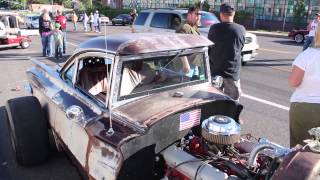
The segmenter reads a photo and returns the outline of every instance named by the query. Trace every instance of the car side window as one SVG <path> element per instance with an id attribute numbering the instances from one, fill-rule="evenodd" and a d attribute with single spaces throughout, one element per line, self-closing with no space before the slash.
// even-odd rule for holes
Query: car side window
<path id="1" fill-rule="evenodd" d="M 136 19 L 134 23 L 134 25 L 144 25 L 147 18 L 149 14 L 148 12 L 143 12 L 139 13 L 139 14 Z"/>
<path id="2" fill-rule="evenodd" d="M 181 23 L 181 19 L 178 15 L 174 14 L 172 14 L 170 18 L 170 29 L 172 29 L 176 30 L 180 27 Z"/>
<path id="3" fill-rule="evenodd" d="M 72 80 L 75 70 L 75 63 L 73 63 L 71 67 L 68 67 L 70 68 L 66 71 L 65 75 L 65 79 L 68 84 L 72 84 Z"/>
<path id="4" fill-rule="evenodd" d="M 84 58 L 79 60 L 79 68 L 77 77 L 76 82 L 76 86 L 103 101 L 103 103 L 105 99 L 108 92 L 108 86 L 109 88 L 108 79 L 109 75 L 110 75 L 112 60 L 107 58 L 97 57 L 86 57 Z"/>
<path id="5" fill-rule="evenodd" d="M 155 13 L 153 17 L 150 25 L 151 27 L 160 28 L 164 28 L 168 29 L 169 27 L 169 20 L 170 14 L 166 13 Z"/>

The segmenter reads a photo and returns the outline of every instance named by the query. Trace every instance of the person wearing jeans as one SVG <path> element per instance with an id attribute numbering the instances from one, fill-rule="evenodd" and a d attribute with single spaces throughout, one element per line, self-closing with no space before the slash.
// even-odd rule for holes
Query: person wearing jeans
<path id="1" fill-rule="evenodd" d="M 50 32 L 42 32 L 41 39 L 43 48 L 42 51 L 42 55 L 44 56 L 51 57 L 53 56 L 52 49 L 52 33 Z"/>
<path id="2" fill-rule="evenodd" d="M 43 19 L 41 25 L 40 24 L 42 30 L 41 35 L 42 47 L 43 47 L 42 51 L 42 55 L 44 56 L 51 57 L 53 56 L 52 49 L 52 40 L 53 42 L 52 33 L 53 25 L 52 25 L 50 17 L 48 13 L 44 14 L 43 15 Z"/>

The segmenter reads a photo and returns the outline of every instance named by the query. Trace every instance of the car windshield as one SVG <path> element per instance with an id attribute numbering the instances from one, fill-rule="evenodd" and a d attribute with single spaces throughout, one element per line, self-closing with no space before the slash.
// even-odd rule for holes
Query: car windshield
<path id="1" fill-rule="evenodd" d="M 148 93 L 152 93 L 152 91 L 159 91 L 164 90 L 170 88 L 180 87 L 185 85 L 201 83 L 208 78 L 206 69 L 205 64 L 205 57 L 203 53 L 194 53 L 196 54 L 184 55 L 178 55 L 167 57 L 163 57 L 144 59 L 127 61 L 123 63 L 122 68 L 122 74 L 120 86 L 120 98 L 130 95 L 135 95 Z"/>
<path id="2" fill-rule="evenodd" d="M 219 21 L 217 17 L 213 14 L 208 12 L 201 12 L 200 23 L 198 27 L 201 28 L 209 27 L 213 24 L 219 23 Z M 187 17 L 187 13 L 186 13 L 182 15 L 184 19 L 185 21 Z"/>
<path id="3" fill-rule="evenodd" d="M 34 21 L 39 20 L 39 16 L 32 16 L 31 15 L 30 20 Z"/>
<path id="4" fill-rule="evenodd" d="M 122 15 L 118 15 L 116 18 L 122 19 L 120 18 L 125 18 L 125 15 L 121 14 Z"/>

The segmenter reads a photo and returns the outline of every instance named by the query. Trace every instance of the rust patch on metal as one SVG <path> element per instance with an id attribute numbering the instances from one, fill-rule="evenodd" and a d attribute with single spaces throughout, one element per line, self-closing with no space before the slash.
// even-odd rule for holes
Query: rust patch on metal
<path id="1" fill-rule="evenodd" d="M 133 122 L 137 122 L 141 124 L 141 126 L 149 126 L 155 123 L 160 119 L 175 112 L 191 107 L 217 100 L 232 100 L 208 83 L 204 85 L 203 84 L 199 85 L 191 86 L 179 89 L 179 91 L 183 92 L 184 96 L 180 98 L 174 98 L 172 95 L 178 90 L 173 90 L 155 94 L 149 96 L 126 104 L 113 110 L 127 118 L 127 120 Z M 141 111 L 142 108 L 145 111 Z"/>
<path id="2" fill-rule="evenodd" d="M 279 167 L 277 171 L 275 173 L 272 178 L 274 180 L 302 180 L 306 179 L 310 180 L 313 179 L 309 176 L 313 174 L 314 174 L 315 167 L 320 163 L 319 158 L 320 160 L 320 154 L 315 153 L 308 150 L 299 150 L 297 151 L 292 153 L 287 156 Z"/>
<path id="3" fill-rule="evenodd" d="M 89 157 L 93 146 L 99 146 L 99 141 L 93 136 L 88 133 L 87 132 L 89 140 L 88 143 L 86 151 L 86 155 L 85 166 L 84 168 L 88 175 L 90 174 L 89 169 L 90 171 L 89 162 Z"/>
<path id="4" fill-rule="evenodd" d="M 101 153 L 103 157 L 113 158 L 115 155 L 114 153 L 107 148 L 103 147 L 102 149 L 101 147 Z"/>

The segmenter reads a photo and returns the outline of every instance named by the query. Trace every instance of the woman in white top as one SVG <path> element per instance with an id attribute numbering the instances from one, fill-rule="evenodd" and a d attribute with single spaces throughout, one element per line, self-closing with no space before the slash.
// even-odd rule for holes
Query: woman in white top
<path id="1" fill-rule="evenodd" d="M 298 144 L 302 144 L 303 140 L 311 138 L 307 131 L 312 128 L 320 126 L 320 27 L 317 27 L 313 46 L 300 53 L 293 62 L 292 71 L 288 81 L 291 86 L 296 88 L 290 99 L 291 104 L 289 113 L 290 125 L 290 146 L 292 147 Z"/>
<path id="2" fill-rule="evenodd" d="M 89 18 L 86 13 L 85 11 L 84 14 L 84 20 L 83 18 L 84 31 L 87 32 L 88 30 L 87 23 L 88 25 Z"/>

